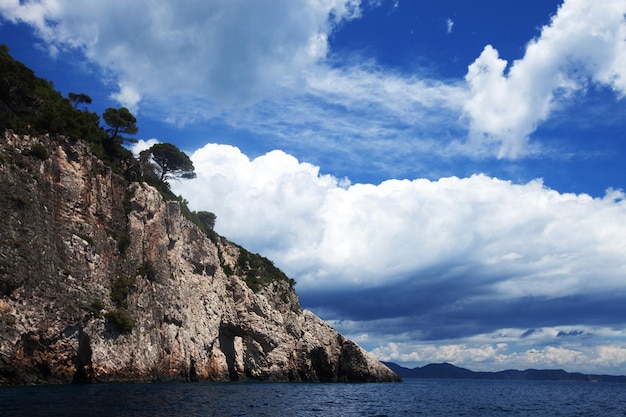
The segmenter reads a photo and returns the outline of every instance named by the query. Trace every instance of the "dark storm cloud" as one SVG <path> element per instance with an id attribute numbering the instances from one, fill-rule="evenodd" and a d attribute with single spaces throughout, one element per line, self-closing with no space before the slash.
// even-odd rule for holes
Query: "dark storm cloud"
<path id="1" fill-rule="evenodd" d="M 570 332 L 563 331 L 559 331 L 557 335 L 557 337 L 566 337 L 579 336 L 584 334 L 584 331 L 579 330 L 576 330 L 572 331 L 568 331 Z"/>
<path id="2" fill-rule="evenodd" d="M 521 338 L 525 338 L 530 336 L 536 333 L 537 333 L 538 330 L 536 329 L 528 329 L 528 330 L 521 334 L 520 337 Z"/>
<path id="3" fill-rule="evenodd" d="M 495 294 L 485 298 L 485 292 L 480 298 L 474 297 L 482 289 L 473 285 L 470 280 L 466 286 L 449 287 L 440 283 L 431 285 L 417 285 L 410 283 L 364 290 L 315 295 L 307 294 L 301 298 L 303 306 L 317 312 L 329 320 L 348 320 L 353 322 L 352 327 L 363 331 L 367 328 L 381 334 L 419 334 L 422 340 L 439 340 L 465 337 L 493 332 L 502 328 L 530 329 L 519 336 L 528 338 L 537 332 L 537 328 L 546 327 L 583 325 L 612 327 L 621 326 L 626 315 L 626 297 L 622 294 L 611 293 L 579 294 L 563 297 L 541 297 L 497 298 Z M 583 331 L 559 332 L 558 337 L 581 336 Z M 375 321 L 386 320 L 376 329 Z"/>

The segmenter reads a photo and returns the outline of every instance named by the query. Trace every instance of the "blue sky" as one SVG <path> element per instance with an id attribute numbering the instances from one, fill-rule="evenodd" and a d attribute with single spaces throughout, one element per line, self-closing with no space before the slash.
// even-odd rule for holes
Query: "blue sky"
<path id="1" fill-rule="evenodd" d="M 216 231 L 253 251 L 266 255 L 298 282 L 300 302 L 380 358 L 412 366 L 445 361 L 476 370 L 539 367 L 626 374 L 626 208 L 624 192 L 626 145 L 626 0 L 506 1 L 294 0 L 186 2 L 33 0 L 0 2 L 0 37 L 14 55 L 63 92 L 84 92 L 95 100 L 89 109 L 100 113 L 107 107 L 128 106 L 138 118 L 140 148 L 156 141 L 173 142 L 192 156 L 199 178 L 171 185 L 196 209 L 216 212 Z"/>

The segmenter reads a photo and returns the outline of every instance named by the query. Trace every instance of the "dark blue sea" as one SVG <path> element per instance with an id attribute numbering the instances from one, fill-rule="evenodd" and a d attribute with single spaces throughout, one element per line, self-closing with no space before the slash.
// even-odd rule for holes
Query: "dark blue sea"
<path id="1" fill-rule="evenodd" d="M 402 383 L 367 384 L 255 383 L 132 384 L 32 386 L 28 387 L 0 387 L 0 416 L 143 416 L 147 417 L 208 416 L 307 416 L 508 416 L 626 416 L 626 384 L 612 383 L 529 381 L 407 379 Z"/>

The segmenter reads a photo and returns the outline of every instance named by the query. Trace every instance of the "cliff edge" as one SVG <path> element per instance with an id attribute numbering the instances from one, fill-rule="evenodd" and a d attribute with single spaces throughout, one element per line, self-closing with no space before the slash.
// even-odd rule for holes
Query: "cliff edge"
<path id="1" fill-rule="evenodd" d="M 285 277 L 267 279 L 266 275 L 276 269 L 271 263 L 213 233 L 207 234 L 185 216 L 180 201 L 165 201 L 157 190 L 145 183 L 129 181 L 91 154 L 88 143 L 58 135 L 21 136 L 7 129 L 1 138 L 0 149 L 0 334 L 0 384 L 136 381 L 238 380 L 303 381 L 399 381 L 395 373 L 312 314 L 300 308 L 293 281 Z"/>

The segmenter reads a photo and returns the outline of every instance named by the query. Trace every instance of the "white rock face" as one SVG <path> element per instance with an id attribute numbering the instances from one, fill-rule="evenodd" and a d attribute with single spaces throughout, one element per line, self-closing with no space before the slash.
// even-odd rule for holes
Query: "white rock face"
<path id="1" fill-rule="evenodd" d="M 274 265 L 252 265 L 260 259 L 215 234 L 210 237 L 183 215 L 178 201 L 165 202 L 156 189 L 142 182 L 128 182 L 90 154 L 85 143 L 61 139 L 17 137 L 7 133 L 0 147 L 0 179 L 3 198 L 0 202 L 0 214 L 6 222 L 0 240 L 0 383 L 172 380 L 243 380 L 248 379 L 298 381 L 398 381 L 393 372 L 311 313 L 300 309 L 292 281 L 284 277 L 268 281 L 259 278 Z M 51 155 L 45 161 L 25 155 L 24 151 L 37 142 L 45 145 Z"/>

